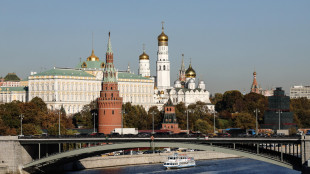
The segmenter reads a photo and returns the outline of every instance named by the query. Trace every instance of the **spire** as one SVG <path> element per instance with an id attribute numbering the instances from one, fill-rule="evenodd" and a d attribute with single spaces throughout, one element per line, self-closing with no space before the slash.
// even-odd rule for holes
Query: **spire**
<path id="1" fill-rule="evenodd" d="M 145 53 L 145 44 L 143 42 L 143 53 Z"/>
<path id="2" fill-rule="evenodd" d="M 130 64 L 128 63 L 127 71 L 129 74 L 131 70 L 130 69 Z"/>
<path id="3" fill-rule="evenodd" d="M 256 71 L 254 71 L 253 74 L 253 82 L 251 88 L 251 92 L 258 93 L 259 93 L 259 89 L 256 78 Z"/>
<path id="4" fill-rule="evenodd" d="M 185 71 L 184 58 L 184 54 L 182 54 L 182 60 L 181 67 L 181 71 Z"/>
<path id="5" fill-rule="evenodd" d="M 164 32 L 164 21 L 162 21 L 162 32 Z"/>
<path id="6" fill-rule="evenodd" d="M 107 53 L 113 53 L 112 48 L 110 37 L 110 31 L 109 34 L 108 47 L 107 45 L 108 49 L 107 47 Z"/>

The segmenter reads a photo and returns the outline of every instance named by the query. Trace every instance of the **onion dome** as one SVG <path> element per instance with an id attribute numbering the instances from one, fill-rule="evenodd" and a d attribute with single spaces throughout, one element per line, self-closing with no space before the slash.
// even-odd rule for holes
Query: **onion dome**
<path id="1" fill-rule="evenodd" d="M 158 40 L 159 46 L 167 46 L 168 42 L 167 44 L 168 40 L 168 36 L 164 33 L 164 28 L 163 23 L 165 22 L 162 22 L 162 33 L 158 36 Z"/>
<path id="2" fill-rule="evenodd" d="M 92 50 L 92 52 L 91 57 L 90 55 L 87 59 L 87 61 L 99 61 L 99 58 L 94 54 L 94 50 Z"/>
<path id="3" fill-rule="evenodd" d="M 149 54 L 148 56 L 145 52 L 145 46 L 143 43 L 143 53 L 139 56 L 139 60 L 149 60 Z"/>
<path id="4" fill-rule="evenodd" d="M 168 37 L 164 32 L 163 30 L 162 32 L 158 37 L 158 42 L 168 42 Z"/>
<path id="5" fill-rule="evenodd" d="M 256 72 L 254 70 L 253 75 L 256 76 Z"/>
<path id="6" fill-rule="evenodd" d="M 178 80 L 177 80 L 173 83 L 176 84 L 180 84 L 182 83 Z"/>
<path id="7" fill-rule="evenodd" d="M 194 79 L 190 79 L 189 82 L 190 83 L 195 83 Z"/>
<path id="8" fill-rule="evenodd" d="M 204 81 L 201 80 L 199 83 L 200 84 L 205 84 Z"/>
<path id="9" fill-rule="evenodd" d="M 164 94 L 164 91 L 160 91 L 160 94 Z"/>
<path id="10" fill-rule="evenodd" d="M 189 68 L 186 70 L 185 74 L 186 78 L 195 78 L 196 77 L 196 73 L 194 69 L 192 67 L 190 62 Z"/>

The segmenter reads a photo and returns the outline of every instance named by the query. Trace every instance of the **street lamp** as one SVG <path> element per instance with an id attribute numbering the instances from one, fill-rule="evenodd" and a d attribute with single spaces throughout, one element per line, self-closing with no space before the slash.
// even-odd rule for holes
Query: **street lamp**
<path id="1" fill-rule="evenodd" d="M 188 119 L 188 115 L 189 111 L 191 113 L 194 111 L 191 109 L 187 109 L 187 136 L 189 133 L 189 126 Z"/>
<path id="2" fill-rule="evenodd" d="M 25 116 L 21 114 L 20 116 L 19 116 L 21 120 L 20 119 L 21 123 L 21 131 L 20 135 L 23 136 L 22 129 L 22 121 L 24 117 Z"/>
<path id="3" fill-rule="evenodd" d="M 121 110 L 121 117 L 122 115 L 121 120 L 121 134 L 123 137 L 123 114 L 127 113 L 124 111 L 126 110 Z"/>
<path id="4" fill-rule="evenodd" d="M 92 115 L 93 115 L 94 123 L 94 133 L 96 133 L 95 123 L 96 119 L 96 117 L 97 113 L 95 112 L 93 112 Z"/>
<path id="5" fill-rule="evenodd" d="M 152 116 L 152 134 L 155 134 L 154 129 L 154 117 L 155 111 L 153 111 L 150 113 Z"/>
<path id="6" fill-rule="evenodd" d="M 254 112 L 256 113 L 256 136 L 258 133 L 258 114 L 260 111 L 256 108 Z"/>
<path id="7" fill-rule="evenodd" d="M 215 116 L 216 112 L 214 108 L 213 112 L 214 118 L 214 135 L 215 133 L 216 128 L 215 123 Z"/>
<path id="8" fill-rule="evenodd" d="M 60 113 L 61 111 L 59 109 L 59 137 L 61 135 L 60 128 Z"/>
<path id="9" fill-rule="evenodd" d="M 279 108 L 278 112 L 275 113 L 279 114 L 279 131 L 281 129 L 280 124 L 280 115 L 282 112 Z"/>

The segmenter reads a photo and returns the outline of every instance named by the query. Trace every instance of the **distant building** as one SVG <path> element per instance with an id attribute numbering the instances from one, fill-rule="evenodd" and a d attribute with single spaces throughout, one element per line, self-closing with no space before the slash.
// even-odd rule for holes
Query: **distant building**
<path id="1" fill-rule="evenodd" d="M 14 73 L 8 73 L 1 81 L 1 86 L 6 87 L 19 87 L 20 85 L 20 83 L 21 79 Z"/>
<path id="2" fill-rule="evenodd" d="M 266 129 L 271 129 L 275 130 L 282 129 L 288 129 L 292 127 L 296 127 L 296 125 L 293 121 L 293 112 L 290 112 L 290 99 L 287 95 L 286 97 L 285 94 L 281 87 L 278 87 L 274 92 L 273 96 L 268 97 L 268 108 L 265 112 L 264 117 L 264 124 L 261 125 L 261 128 Z"/>
<path id="3" fill-rule="evenodd" d="M 305 98 L 310 99 L 310 86 L 294 86 L 290 88 L 290 97 L 291 99 L 298 98 L 307 97 Z"/>
<path id="4" fill-rule="evenodd" d="M 168 130 L 172 132 L 173 133 L 180 133 L 181 131 L 181 130 L 178 125 L 175 112 L 175 107 L 172 102 L 170 98 L 169 97 L 168 101 L 164 107 L 164 119 L 162 125 L 162 130 Z"/>
<path id="5" fill-rule="evenodd" d="M 271 96 L 273 95 L 273 91 L 275 90 L 272 89 L 268 90 L 264 90 L 260 87 L 258 85 L 256 78 L 257 73 L 254 70 L 253 75 L 253 80 L 250 91 L 251 93 L 255 93 L 263 95 L 269 97 L 267 96 Z"/>

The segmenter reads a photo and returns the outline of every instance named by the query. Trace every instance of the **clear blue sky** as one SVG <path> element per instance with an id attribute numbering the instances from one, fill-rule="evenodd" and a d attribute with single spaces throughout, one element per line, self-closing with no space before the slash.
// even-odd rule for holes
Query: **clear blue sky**
<path id="1" fill-rule="evenodd" d="M 104 1 L 100 0 L 96 1 L 60 0 L 46 1 L 36 0 L 22 1 L 0 0 L 0 55 L 1 61 L 0 76 L 4 76 L 10 72 L 15 72 L 22 78 L 27 77 L 31 71 L 39 72 L 55 67 L 74 67 L 80 62 L 80 56 L 84 61 L 91 54 L 92 44 L 92 31 L 94 35 L 94 46 L 95 54 L 104 61 L 108 34 L 110 30 L 116 67 L 121 70 L 126 69 L 128 62 L 136 74 L 138 67 L 138 57 L 142 52 L 142 44 L 146 43 L 146 52 L 150 55 L 151 73 L 155 76 L 155 69 L 157 46 L 157 37 L 161 32 L 161 21 L 165 21 L 165 32 L 169 37 L 169 58 L 171 62 L 171 78 L 173 83 L 180 67 L 182 53 L 185 53 L 185 62 L 187 68 L 190 59 L 199 79 L 203 79 L 206 83 L 208 90 L 213 93 L 236 89 L 249 91 L 252 81 L 252 74 L 255 66 L 257 73 L 257 81 L 264 88 L 282 86 L 288 94 L 291 85 L 310 85 L 309 77 L 310 53 L 310 0 L 254 0 L 188 1 L 175 0 L 149 1 Z"/>

